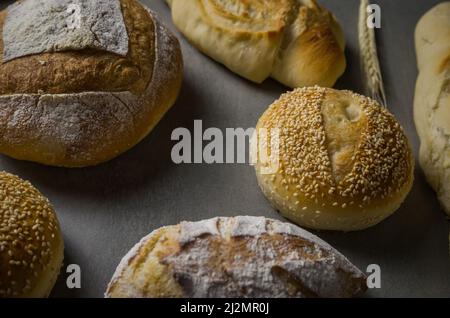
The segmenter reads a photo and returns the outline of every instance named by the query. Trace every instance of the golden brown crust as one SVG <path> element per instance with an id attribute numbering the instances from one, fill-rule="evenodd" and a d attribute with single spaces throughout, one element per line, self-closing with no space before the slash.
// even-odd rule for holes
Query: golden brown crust
<path id="1" fill-rule="evenodd" d="M 194 0 L 190 1 L 176 0 L 170 2 L 174 24 L 198 49 L 240 75 L 255 82 L 259 83 L 271 76 L 282 83 L 291 87 L 314 85 L 332 86 L 345 69 L 344 40 L 342 30 L 334 17 L 314 0 L 303 1 L 297 0 L 266 1 L 256 0 Z"/>
<path id="2" fill-rule="evenodd" d="M 449 52 L 445 58 L 443 60 L 438 69 L 438 74 L 442 73 L 450 69 L 450 49 Z"/>
<path id="3" fill-rule="evenodd" d="M 46 297 L 53 286 L 59 271 L 62 261 L 62 254 L 63 244 L 58 222 L 53 208 L 47 199 L 36 189 L 30 184 L 13 175 L 0 171 L 0 297 Z"/>
<path id="4" fill-rule="evenodd" d="M 182 297 L 183 293 L 181 288 L 174 278 L 171 268 L 161 263 L 161 259 L 177 253 L 180 248 L 177 239 L 180 227 L 174 226 L 162 228 L 156 231 L 138 246 L 131 257 L 127 261 L 127 266 L 129 266 L 130 270 L 125 269 L 121 275 L 120 280 L 126 279 L 131 283 L 127 285 L 113 280 L 108 287 L 107 295 L 113 298 L 132 297 L 133 292 L 136 296 L 151 298 L 155 296 L 177 298 Z M 146 279 L 139 279 L 144 276 Z"/>
<path id="5" fill-rule="evenodd" d="M 258 122 L 257 131 L 263 128 L 268 130 L 279 129 L 280 135 L 279 168 L 274 174 L 265 174 L 261 172 L 265 164 L 257 163 L 256 168 L 259 183 L 264 193 L 276 208 L 284 215 L 301 225 L 317 229 L 350 230 L 363 229 L 378 223 L 397 209 L 412 186 L 414 164 L 408 140 L 394 117 L 370 99 L 347 91 L 339 91 L 315 87 L 296 90 L 284 95 L 270 107 Z"/>
<path id="6" fill-rule="evenodd" d="M 346 66 L 346 61 L 344 52 L 345 42 L 343 34 L 340 26 L 332 14 L 321 7 L 313 1 L 307 5 L 301 6 L 296 17 L 287 27 L 289 31 L 285 31 L 284 42 L 285 47 L 281 47 L 278 58 L 275 63 L 272 77 L 289 87 L 302 87 L 318 85 L 324 87 L 332 87 L 338 78 L 344 73 Z"/>
<path id="7" fill-rule="evenodd" d="M 0 64 L 0 95 L 17 94 L 31 94 L 44 93 L 51 94 L 74 93 L 90 91 L 131 91 L 139 95 L 145 90 L 152 76 L 154 56 L 155 31 L 152 21 L 148 17 L 147 11 L 136 0 L 121 0 L 123 14 L 129 37 L 129 53 L 125 58 L 112 53 L 89 50 L 47 53 L 23 57 Z M 6 9 L 0 13 L 0 33 L 1 35 L 6 15 Z M 3 56 L 3 40 L 0 36 L 0 56 Z"/>
<path id="8" fill-rule="evenodd" d="M 94 165 L 110 160 L 134 146 L 150 132 L 174 103 L 181 87 L 183 68 L 182 54 L 178 41 L 165 27 L 161 25 L 154 14 L 134 0 L 123 0 L 122 5 L 130 40 L 130 49 L 127 59 L 107 53 L 88 51 L 56 53 L 50 53 L 20 58 L 4 64 L 3 67 L 26 60 L 39 59 L 44 56 L 53 63 L 44 65 L 22 64 L 25 72 L 17 72 L 21 78 L 17 85 L 23 85 L 24 90 L 38 90 L 52 86 L 51 93 L 41 91 L 36 94 L 15 92 L 15 94 L 0 94 L 0 151 L 16 159 L 32 161 L 54 166 L 73 167 L 82 167 Z M 139 69 L 139 79 L 128 86 L 126 84 L 131 79 L 128 67 L 122 68 L 121 75 L 101 71 L 106 64 L 112 65 L 118 61 L 132 61 Z M 54 73 L 56 69 L 64 69 L 63 76 L 50 77 L 50 79 L 30 80 L 26 77 L 36 71 L 43 76 L 48 73 Z M 65 72 L 65 59 L 74 57 L 74 64 L 70 64 L 72 74 Z M 11 78 L 13 70 L 3 79 L 16 89 L 20 89 Z M 106 91 L 93 91 L 95 85 L 101 85 Z M 87 62 L 88 69 L 79 67 Z M 56 92 L 64 92 L 64 94 L 52 94 Z"/>

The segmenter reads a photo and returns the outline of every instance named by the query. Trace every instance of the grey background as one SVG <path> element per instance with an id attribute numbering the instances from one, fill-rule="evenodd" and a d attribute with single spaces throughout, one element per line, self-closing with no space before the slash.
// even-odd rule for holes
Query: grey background
<path id="1" fill-rule="evenodd" d="M 122 256 L 142 237 L 160 226 L 175 224 L 183 220 L 197 220 L 218 216 L 229 216 L 241 214 L 280 218 L 267 202 L 259 190 L 253 169 L 246 165 L 174 165 L 171 160 L 171 132 L 178 127 L 192 128 L 194 119 L 202 119 L 204 127 L 254 127 L 260 115 L 286 88 L 271 79 L 259 86 L 240 78 L 197 51 L 176 31 L 171 22 L 169 9 L 162 0 L 148 0 L 143 2 L 160 14 L 161 20 L 173 30 L 182 44 L 185 63 L 185 79 L 178 101 L 149 137 L 133 149 L 115 160 L 97 167 L 82 169 L 59 169 L 0 157 L 0 168 L 29 180 L 51 200 L 59 216 L 65 241 L 65 264 L 80 264 L 82 271 L 82 289 L 68 290 L 65 284 L 66 275 L 63 270 L 52 294 L 53 297 L 102 297 L 108 282 Z M 371 263 L 380 264 L 382 271 L 382 289 L 368 292 L 368 297 L 450 297 L 450 264 L 448 254 L 448 224 L 432 191 L 426 183 L 420 168 L 416 166 L 416 180 L 413 190 L 399 211 L 380 225 L 364 231 L 353 233 L 315 232 L 336 247 L 363 270 Z M 379 0 L 382 10 L 382 28 L 378 35 L 381 62 L 386 83 L 389 108 L 402 123 L 417 155 L 418 141 L 412 118 L 412 107 L 414 87 L 417 74 L 413 35 L 414 29 L 419 17 L 439 1 L 421 0 Z M 324 0 L 319 1 L 333 11 L 343 25 L 348 43 L 348 69 L 336 86 L 363 93 L 359 65 L 357 35 L 358 0 Z M 13 1 L 2 1 L 1 9 Z"/>

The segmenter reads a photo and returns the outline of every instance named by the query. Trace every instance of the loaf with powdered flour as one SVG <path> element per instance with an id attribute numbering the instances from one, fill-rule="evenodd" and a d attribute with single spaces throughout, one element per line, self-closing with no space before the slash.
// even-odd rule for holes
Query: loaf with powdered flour
<path id="1" fill-rule="evenodd" d="M 183 222 L 179 225 L 164 227 L 156 230 L 136 244 L 121 261 L 106 291 L 106 297 L 120 297 L 187 297 L 192 298 L 217 297 L 349 297 L 361 295 L 366 289 L 366 279 L 364 274 L 353 265 L 342 255 L 325 242 L 308 232 L 294 225 L 260 217 L 240 216 L 236 217 L 222 217 L 196 222 Z"/>
<path id="2" fill-rule="evenodd" d="M 131 148 L 149 133 L 175 101 L 181 85 L 183 62 L 178 41 L 158 20 L 155 14 L 136 0 L 25 0 L 16 2 L 0 13 L 0 152 L 17 159 L 32 161 L 54 166 L 79 167 L 95 165 L 109 160 Z"/>
<path id="3" fill-rule="evenodd" d="M 420 150 L 420 163 L 429 182 L 436 192 L 445 211 L 450 215 L 450 2 L 448 1 L 435 6 L 422 17 L 418 23 L 415 35 L 419 74 L 417 81 L 414 104 L 414 117 L 417 131 L 421 141 Z"/>

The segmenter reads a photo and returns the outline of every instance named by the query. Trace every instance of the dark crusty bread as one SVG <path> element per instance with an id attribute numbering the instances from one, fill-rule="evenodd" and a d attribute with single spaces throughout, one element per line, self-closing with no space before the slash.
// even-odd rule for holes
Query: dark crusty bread
<path id="1" fill-rule="evenodd" d="M 126 27 L 129 35 L 129 50 L 127 56 L 120 56 L 113 53 L 91 50 L 46 53 L 28 56 L 0 64 L 0 95 L 15 94 L 38 94 L 39 92 L 49 94 L 62 94 L 92 91 L 124 91 L 128 90 L 138 93 L 143 93 L 150 81 L 153 70 L 153 63 L 155 59 L 155 32 L 153 20 L 149 19 L 147 10 L 135 0 L 122 0 L 122 10 Z M 7 11 L 1 11 L 0 16 L 0 31 L 3 27 Z M 3 55 L 3 40 L 0 36 L 0 60 Z"/>
<path id="2" fill-rule="evenodd" d="M 42 53 L 23 56 L 5 61 L 4 38 L 0 37 L 0 53 L 3 58 L 0 68 L 0 151 L 12 157 L 58 166 L 76 167 L 94 165 L 111 159 L 132 147 L 148 134 L 174 102 L 178 94 L 182 77 L 182 57 L 178 41 L 166 28 L 159 23 L 155 15 L 136 0 L 120 0 L 119 4 L 128 36 L 128 47 L 126 56 L 99 49 L 84 47 L 59 51 L 53 49 Z M 0 31 L 4 31 L 10 7 L 0 13 Z M 107 3 L 119 0 L 101 0 Z"/>

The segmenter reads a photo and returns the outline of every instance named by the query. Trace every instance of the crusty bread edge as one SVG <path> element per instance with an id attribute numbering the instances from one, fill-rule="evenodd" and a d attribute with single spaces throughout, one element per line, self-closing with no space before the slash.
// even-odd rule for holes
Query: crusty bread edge
<path id="1" fill-rule="evenodd" d="M 270 235 L 279 234 L 298 237 L 316 245 L 334 255 L 342 266 L 348 266 L 349 273 L 353 272 L 354 277 L 364 278 L 367 276 L 348 260 L 343 254 L 326 242 L 317 236 L 293 224 L 265 217 L 245 216 L 236 216 L 234 217 L 216 217 L 196 222 L 182 222 L 177 225 L 161 227 L 153 231 L 144 237 L 136 244 L 131 248 L 121 260 L 114 273 L 110 281 L 104 294 L 105 298 L 111 298 L 116 297 L 112 293 L 119 283 L 128 267 L 134 259 L 140 255 L 142 249 L 154 238 L 159 234 L 163 235 L 171 230 L 179 231 L 179 226 L 185 223 L 198 224 L 213 223 L 217 224 L 225 221 L 228 226 L 240 219 L 248 219 L 254 222 L 258 220 L 263 220 L 266 228 L 264 233 Z M 206 235 L 219 235 L 224 239 L 230 235 L 231 228 L 226 228 L 227 233 L 218 232 L 220 233 L 206 232 L 202 231 L 197 233 L 188 233 L 190 236 L 186 238 L 178 237 L 178 244 L 183 245 L 198 237 Z M 278 224 L 279 229 L 283 228 L 283 232 L 271 233 L 272 229 L 266 227 L 270 224 Z M 261 234 L 251 234 L 255 229 L 244 229 L 243 233 L 237 236 L 244 235 L 256 236 Z M 358 296 L 366 290 L 362 287 L 360 290 L 356 290 L 354 296 Z M 182 240 L 187 239 L 187 242 Z"/>
<path id="2" fill-rule="evenodd" d="M 144 117 L 137 130 L 129 140 L 120 140 L 120 136 L 116 136 L 118 145 L 127 145 L 115 149 L 111 149 L 105 153 L 99 153 L 95 146 L 90 144 L 87 149 L 81 149 L 89 154 L 88 158 L 77 158 L 73 156 L 52 159 L 44 158 L 30 150 L 16 149 L 14 145 L 3 144 L 2 148 L 6 148 L 5 154 L 16 159 L 36 162 L 47 165 L 62 167 L 77 168 L 96 165 L 110 160 L 129 150 L 148 135 L 175 102 L 181 88 L 183 68 L 183 60 L 180 46 L 178 41 L 165 26 L 161 24 L 155 14 L 149 9 L 143 5 L 149 14 L 155 26 L 156 43 L 155 48 L 156 53 L 152 78 L 145 92 L 138 97 L 129 92 L 86 92 L 75 94 L 28 94 L 0 96 L 3 104 L 12 103 L 7 101 L 20 97 L 25 99 L 29 104 L 24 106 L 30 112 L 42 98 L 48 99 L 57 98 L 71 98 L 76 100 L 87 95 L 98 97 L 105 96 L 112 99 L 118 99 L 126 106 L 119 96 L 127 96 L 137 108 L 137 118 Z M 55 140 L 59 147 L 66 148 L 72 146 L 65 143 L 61 136 L 60 140 Z M 173 67 L 169 73 L 163 66 L 169 65 Z M 168 57 L 167 50 L 172 50 L 173 55 Z M 101 135 L 97 141 L 97 143 L 102 144 Z M 50 133 L 37 132 L 45 136 Z M 115 127 L 111 127 L 111 131 L 115 132 Z M 95 121 L 96 117 L 91 119 Z"/>

